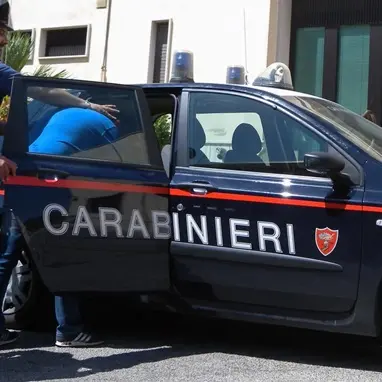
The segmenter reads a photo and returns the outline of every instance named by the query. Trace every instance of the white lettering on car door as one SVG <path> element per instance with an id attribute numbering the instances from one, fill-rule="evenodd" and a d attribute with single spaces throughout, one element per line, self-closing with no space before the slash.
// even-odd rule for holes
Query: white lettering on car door
<path id="1" fill-rule="evenodd" d="M 50 233 L 53 235 L 61 235 L 65 234 L 68 230 L 69 226 L 69 223 L 65 222 L 61 224 L 60 228 L 56 228 L 52 225 L 51 220 L 51 213 L 54 211 L 58 211 L 63 216 L 68 216 L 68 213 L 66 209 L 62 206 L 58 204 L 53 203 L 46 206 L 43 211 L 43 222 L 45 227 L 48 231 Z"/>
<path id="2" fill-rule="evenodd" d="M 221 216 L 208 217 L 202 214 L 195 218 L 192 214 L 180 215 L 175 212 L 170 215 L 167 211 L 153 210 L 149 218 L 152 230 L 153 239 L 170 239 L 173 230 L 173 239 L 178 242 L 183 241 L 193 244 L 198 242 L 202 244 L 220 247 L 228 245 L 232 248 L 252 250 L 255 242 L 255 233 L 251 228 L 251 221 L 246 219 L 230 218 L 227 223 Z M 134 238 L 139 234 L 145 238 L 150 240 L 150 234 L 140 211 L 136 209 L 132 210 L 126 236 L 124 235 L 123 222 L 126 217 L 126 225 L 128 217 L 123 216 L 121 212 L 115 208 L 101 207 L 98 210 L 100 237 L 108 237 L 110 228 L 118 238 Z M 267 252 L 284 253 L 282 246 L 287 246 L 289 255 L 296 254 L 296 248 L 293 224 L 286 224 L 285 234 L 275 222 L 257 221 L 258 251 Z M 63 218 L 70 216 L 68 212 L 62 205 L 52 203 L 46 206 L 43 212 L 43 219 L 44 225 L 48 232 L 54 235 L 63 235 L 68 231 L 70 223 Z M 78 206 L 72 232 L 73 236 L 78 236 L 81 229 L 87 229 L 90 236 L 96 237 L 97 233 L 90 215 L 85 206 Z M 52 224 L 52 216 L 53 212 L 58 212 L 62 217 L 60 226 Z M 181 234 L 179 218 L 184 219 L 185 227 L 185 232 Z M 280 239 L 282 232 L 286 238 L 284 244 Z"/>
<path id="3" fill-rule="evenodd" d="M 122 220 L 122 215 L 117 209 L 113 208 L 99 207 L 99 216 L 101 236 L 106 238 L 108 235 L 108 227 L 113 227 L 118 238 L 122 238 L 124 237 L 121 224 Z M 107 219 L 108 215 L 112 217 L 112 219 Z"/>
<path id="4" fill-rule="evenodd" d="M 180 240 L 180 234 L 179 221 L 179 217 L 178 213 L 173 212 L 175 213 L 172 214 L 173 218 L 173 224 L 174 240 L 179 242 Z"/>
<path id="5" fill-rule="evenodd" d="M 289 254 L 296 254 L 295 246 L 294 229 L 293 224 L 287 224 L 287 234 L 288 244 Z"/>
<path id="6" fill-rule="evenodd" d="M 169 214 L 165 211 L 152 211 L 153 233 L 154 238 L 157 239 L 169 239 L 171 236 L 171 222 Z"/>
<path id="7" fill-rule="evenodd" d="M 219 217 L 215 217 L 215 229 L 217 246 L 223 246 L 223 238 L 222 227 L 221 218 Z"/>
<path id="8" fill-rule="evenodd" d="M 194 230 L 197 235 L 203 244 L 208 245 L 208 235 L 207 220 L 206 216 L 200 214 L 201 226 L 200 228 L 198 224 L 197 224 L 193 216 L 189 214 L 186 215 L 186 216 L 187 238 L 189 243 L 194 243 Z"/>
<path id="9" fill-rule="evenodd" d="M 267 251 L 266 245 L 266 241 L 268 241 L 273 242 L 275 251 L 278 253 L 283 253 L 281 247 L 280 240 L 279 242 L 280 233 L 280 229 L 278 225 L 272 222 L 268 222 L 258 221 L 257 224 L 258 229 L 258 233 L 259 249 L 262 251 Z M 267 230 L 271 230 L 274 232 L 270 233 L 265 233 L 266 228 Z"/>
<path id="10" fill-rule="evenodd" d="M 231 242 L 231 247 L 241 249 L 251 250 L 252 246 L 251 242 L 246 242 L 248 243 L 238 241 L 238 237 L 247 238 L 251 237 L 248 230 L 239 230 L 238 231 L 237 226 L 243 226 L 248 227 L 250 226 L 250 222 L 249 220 L 241 219 L 229 219 L 230 234 Z"/>
<path id="11" fill-rule="evenodd" d="M 73 228 L 72 235 L 77 236 L 78 236 L 81 229 L 83 228 L 87 229 L 91 237 L 97 237 L 97 233 L 95 229 L 91 219 L 88 212 L 84 206 L 80 206 L 77 211 L 77 213 Z"/>
<path id="12" fill-rule="evenodd" d="M 148 231 L 141 214 L 139 210 L 135 209 L 132 212 L 131 218 L 128 230 L 127 237 L 132 238 L 134 237 L 135 231 L 139 231 L 142 233 L 143 237 L 149 239 L 150 237 Z"/>

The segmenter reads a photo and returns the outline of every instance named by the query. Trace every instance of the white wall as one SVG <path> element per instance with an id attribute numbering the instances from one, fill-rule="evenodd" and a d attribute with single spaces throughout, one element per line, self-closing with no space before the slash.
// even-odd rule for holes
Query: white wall
<path id="1" fill-rule="evenodd" d="M 66 0 L 62 1 L 56 0 L 10 0 L 11 16 L 11 21 L 14 29 L 27 29 L 36 28 L 36 40 L 34 52 L 34 59 L 32 65 L 25 66 L 25 71 L 31 72 L 36 65 L 43 64 L 52 64 L 58 69 L 67 69 L 75 78 L 100 80 L 101 76 L 101 70 L 106 27 L 106 21 L 107 9 L 96 9 L 96 0 Z M 90 56 L 88 60 L 74 58 L 57 60 L 46 58 L 39 60 L 38 56 L 40 45 L 41 28 L 82 25 L 84 24 L 92 24 L 91 30 L 90 49 Z"/>
<path id="2" fill-rule="evenodd" d="M 112 0 L 112 6 L 107 77 L 108 82 L 131 83 L 144 83 L 150 80 L 149 69 L 152 21 L 172 19 L 173 29 L 172 50 L 179 49 L 191 50 L 194 54 L 194 77 L 197 82 L 225 82 L 226 70 L 228 65 L 236 64 L 247 65 L 250 80 L 267 66 L 270 7 L 271 0 L 236 0 L 232 2 L 224 2 L 220 0 L 194 0 L 190 1 L 168 0 L 142 0 L 138 1 Z M 100 80 L 105 36 L 107 9 L 96 9 L 96 0 L 11 0 L 11 15 L 14 28 L 19 29 L 37 28 L 35 55 L 33 64 L 54 64 L 71 72 L 77 78 Z M 91 34 L 90 57 L 87 63 L 73 59 L 54 61 L 48 59 L 38 60 L 38 54 L 40 35 L 40 28 L 74 25 L 78 24 L 92 24 Z M 26 70 L 32 70 L 29 65 Z"/>
<path id="3" fill-rule="evenodd" d="M 246 24 L 248 67 L 251 71 L 257 72 L 263 68 L 266 64 L 268 37 L 269 0 L 236 0 L 235 3 L 216 0 L 195 0 L 186 2 L 173 0 L 140 0 L 139 5 L 130 3 L 125 0 L 113 0 L 112 17 L 110 35 L 110 49 L 108 75 L 108 81 L 119 81 L 127 83 L 136 82 L 146 82 L 148 78 L 149 66 L 151 23 L 156 20 L 173 19 L 173 31 L 172 50 L 183 49 L 191 50 L 194 54 L 194 72 L 195 80 L 199 82 L 220 82 L 225 81 L 226 67 L 233 64 L 245 65 L 245 44 L 244 25 Z M 246 23 L 244 23 L 244 7 L 246 11 Z"/>

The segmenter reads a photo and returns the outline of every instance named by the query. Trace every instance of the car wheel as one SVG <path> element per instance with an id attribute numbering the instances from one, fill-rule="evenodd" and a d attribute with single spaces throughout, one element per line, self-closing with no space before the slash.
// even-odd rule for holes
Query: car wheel
<path id="1" fill-rule="evenodd" d="M 46 310 L 51 307 L 48 302 L 50 297 L 41 281 L 39 276 L 33 265 L 31 260 L 25 251 L 22 251 L 19 262 L 14 269 L 6 291 L 2 306 L 4 316 L 7 327 L 11 329 L 36 329 L 38 324 L 45 323 L 47 318 L 51 318 L 51 313 L 52 309 Z"/>

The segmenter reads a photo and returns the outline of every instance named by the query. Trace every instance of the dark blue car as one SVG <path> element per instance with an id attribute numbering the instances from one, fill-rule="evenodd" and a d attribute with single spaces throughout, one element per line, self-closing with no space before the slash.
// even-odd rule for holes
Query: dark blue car
<path id="1" fill-rule="evenodd" d="M 382 129 L 346 108 L 324 99 L 290 90 L 270 87 L 196 83 L 141 85 L 130 86 L 69 80 L 24 78 L 15 80 L 10 113 L 4 141 L 4 154 L 18 163 L 18 174 L 5 185 L 5 208 L 13 208 L 23 230 L 25 242 L 25 264 L 19 267 L 20 278 L 13 278 L 5 304 L 9 327 L 26 327 L 42 309 L 38 304 L 43 290 L 54 292 L 123 293 L 140 296 L 144 302 L 158 301 L 166 308 L 224 318 L 370 336 L 380 335 L 382 263 L 382 149 Z M 37 154 L 29 151 L 31 130 L 26 95 L 30 86 L 55 87 L 80 91 L 94 102 L 118 105 L 119 137 L 113 142 L 68 156 Z M 170 117 L 170 140 L 163 142 L 163 130 L 153 127 L 156 120 L 165 114 Z"/>

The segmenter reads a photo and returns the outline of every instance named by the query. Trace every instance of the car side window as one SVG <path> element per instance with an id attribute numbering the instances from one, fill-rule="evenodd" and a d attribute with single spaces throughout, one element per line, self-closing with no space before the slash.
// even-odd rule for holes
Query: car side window
<path id="1" fill-rule="evenodd" d="M 32 98 L 28 98 L 28 105 L 29 153 L 51 155 L 65 156 L 131 164 L 136 165 L 150 165 L 150 157 L 148 153 L 147 137 L 143 125 L 135 89 L 127 89 L 91 86 L 83 89 L 65 89 L 70 93 L 87 101 L 101 105 L 114 105 L 118 112 L 114 114 L 114 119 L 105 114 L 95 110 L 75 107 L 59 107 Z M 47 102 L 50 96 L 46 96 Z"/>
<path id="2" fill-rule="evenodd" d="M 250 100 L 239 96 L 214 93 L 191 93 L 190 110 L 188 125 L 189 164 L 196 166 L 216 166 L 224 168 L 226 164 L 230 166 L 242 163 L 251 163 L 266 167 L 270 166 L 264 134 L 264 118 L 269 112 L 261 104 L 257 104 Z"/>
<path id="3" fill-rule="evenodd" d="M 277 160 L 272 161 L 273 168 L 279 168 L 281 173 L 285 173 L 293 175 L 319 176 L 323 176 L 325 175 L 314 174 L 314 175 L 306 170 L 304 164 L 304 158 L 305 154 L 313 152 L 328 152 L 333 150 L 325 140 L 315 133 L 291 117 L 284 113 L 279 111 L 275 111 L 276 120 L 276 128 L 280 147 L 283 155 L 279 164 Z"/>
<path id="4" fill-rule="evenodd" d="M 219 93 L 200 92 L 190 94 L 190 101 L 188 125 L 188 138 L 189 164 L 193 166 L 208 167 L 233 170 L 320 177 L 324 175 L 310 173 L 304 167 L 304 154 L 311 152 L 326 152 L 334 150 L 324 139 L 288 115 L 265 104 L 243 96 Z"/>

